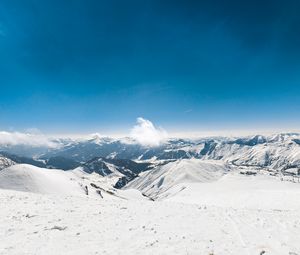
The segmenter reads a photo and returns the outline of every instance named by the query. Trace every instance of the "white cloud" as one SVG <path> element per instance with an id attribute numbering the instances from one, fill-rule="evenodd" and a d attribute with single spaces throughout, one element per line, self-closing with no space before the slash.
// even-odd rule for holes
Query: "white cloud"
<path id="1" fill-rule="evenodd" d="M 137 124 L 133 127 L 131 131 L 130 136 L 132 138 L 142 145 L 147 146 L 158 146 L 168 137 L 167 133 L 164 129 L 155 127 L 151 121 L 145 119 L 141 117 L 137 119 Z"/>
<path id="2" fill-rule="evenodd" d="M 30 133 L 12 132 L 0 131 L 0 145 L 27 145 L 37 147 L 42 146 L 51 147 L 55 147 L 58 145 L 52 141 L 51 140 L 51 139 L 40 133 Z"/>

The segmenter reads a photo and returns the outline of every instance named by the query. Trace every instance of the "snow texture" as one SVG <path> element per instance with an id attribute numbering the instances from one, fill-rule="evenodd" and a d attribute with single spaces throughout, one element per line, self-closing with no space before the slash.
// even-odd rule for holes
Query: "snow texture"
<path id="1" fill-rule="evenodd" d="M 0 255 L 35 254 L 151 254 L 200 254 L 245 255 L 260 254 L 287 255 L 300 254 L 300 207 L 299 203 L 300 187 L 299 183 L 283 182 L 278 178 L 267 175 L 247 176 L 234 172 L 226 173 L 226 167 L 212 162 L 181 162 L 160 168 L 159 172 L 165 174 L 169 195 L 152 202 L 136 190 L 115 190 L 111 188 L 109 176 L 104 177 L 94 174 L 84 173 L 80 168 L 69 172 L 42 169 L 26 165 L 13 166 L 0 171 L 0 241 Z M 167 180 L 173 168 L 176 179 Z M 177 190 L 178 185 L 185 185 L 184 190 Z M 177 169 L 185 170 L 182 177 Z M 89 194 L 85 193 L 84 186 L 88 186 Z M 102 197 L 97 191 L 102 191 Z"/>

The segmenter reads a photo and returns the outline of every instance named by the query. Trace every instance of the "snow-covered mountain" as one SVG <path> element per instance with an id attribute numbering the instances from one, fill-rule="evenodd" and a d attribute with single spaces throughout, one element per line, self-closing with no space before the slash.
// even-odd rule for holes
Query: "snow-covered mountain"
<path id="1" fill-rule="evenodd" d="M 139 177 L 135 179 L 126 186 L 126 188 L 131 188 L 140 190 L 143 194 L 154 199 L 163 197 L 167 197 L 170 195 L 174 195 L 174 190 L 173 193 L 169 193 L 169 190 L 176 186 L 177 188 L 177 192 L 179 192 L 185 188 L 185 184 L 189 183 L 193 183 L 212 182 L 217 180 L 229 171 L 229 167 L 218 161 L 205 161 L 197 159 L 183 159 L 163 165 L 159 166 L 152 170 L 142 173 Z"/>
<path id="2" fill-rule="evenodd" d="M 170 139 L 158 146 L 144 146 L 129 138 L 117 139 L 96 136 L 90 139 L 70 140 L 56 139 L 59 145 L 52 148 L 48 148 L 47 152 L 43 151 L 37 156 L 33 158 L 2 152 L 3 160 L 3 168 L 13 163 L 34 165 L 40 167 L 57 169 L 70 170 L 80 167 L 87 173 L 95 172 L 102 176 L 113 175 L 118 178 L 115 184 L 115 187 L 121 188 L 140 176 L 147 170 L 152 169 L 153 173 L 169 168 L 173 165 L 179 164 L 181 167 L 186 162 L 193 165 L 194 159 L 198 159 L 204 163 L 208 160 L 218 161 L 218 164 L 234 167 L 254 168 L 267 170 L 275 174 L 283 174 L 291 172 L 297 173 L 299 167 L 300 169 L 300 135 L 293 133 L 266 136 L 258 135 L 247 137 L 232 138 L 228 137 L 219 137 L 195 139 Z M 154 174 L 151 178 L 156 178 Z M 186 159 L 186 161 L 179 160 Z"/>
<path id="3" fill-rule="evenodd" d="M 84 163 L 96 157 L 119 159 L 142 160 L 170 160 L 194 158 L 220 160 L 242 166 L 249 166 L 268 167 L 277 170 L 282 170 L 294 167 L 300 167 L 300 134 L 288 133 L 286 134 L 279 134 L 267 136 L 256 135 L 256 136 L 236 138 L 221 137 L 196 139 L 192 140 L 188 139 L 170 139 L 159 146 L 153 147 L 142 146 L 134 141 L 129 139 L 94 138 L 94 139 L 71 142 L 67 145 L 51 150 L 39 157 L 42 159 L 48 159 L 56 156 L 72 159 L 76 161 Z"/>
<path id="4" fill-rule="evenodd" d="M 258 135 L 247 137 L 239 137 L 235 138 L 227 137 L 212 137 L 197 139 L 170 139 L 158 146 L 144 146 L 130 138 L 116 139 L 96 136 L 90 139 L 56 139 L 50 141 L 54 144 L 58 146 L 48 147 L 47 149 L 28 145 L 10 145 L 0 146 L 0 151 L 15 155 L 29 157 L 28 154 L 32 155 L 31 151 L 35 151 L 35 159 L 49 160 L 51 158 L 60 157 L 73 160 L 76 162 L 84 163 L 97 157 L 120 159 L 141 160 L 151 160 L 149 159 L 163 160 L 191 158 L 223 160 L 233 162 L 239 165 L 248 165 L 269 166 L 278 169 L 296 165 L 300 165 L 300 135 L 296 133 L 288 133 L 265 136 Z"/>
<path id="5" fill-rule="evenodd" d="M 212 141 L 204 143 L 207 149 L 202 158 L 209 159 L 220 159 L 224 161 L 232 163 L 239 166 L 249 166 L 266 167 L 272 170 L 285 170 L 289 168 L 300 167 L 300 150 L 299 135 L 293 134 L 282 134 L 268 137 L 259 136 L 255 136 L 251 138 L 247 138 L 224 142 L 218 142 Z"/>
<path id="6" fill-rule="evenodd" d="M 137 162 L 127 159 L 115 159 L 99 157 L 96 157 L 82 165 L 82 169 L 87 173 L 96 173 L 102 176 L 114 175 L 119 178 L 117 182 L 113 185 L 117 188 L 121 188 L 129 182 L 138 176 L 138 174 L 142 172 L 153 168 L 154 166 L 153 164 L 145 162 Z"/>

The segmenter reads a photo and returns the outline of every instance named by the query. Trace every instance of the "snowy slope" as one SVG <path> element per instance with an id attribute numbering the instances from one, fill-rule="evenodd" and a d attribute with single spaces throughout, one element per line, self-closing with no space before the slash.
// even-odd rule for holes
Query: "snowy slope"
<path id="1" fill-rule="evenodd" d="M 155 199 L 159 196 L 168 196 L 168 190 L 175 186 L 187 183 L 200 182 L 210 182 L 214 181 L 218 179 L 228 171 L 228 169 L 222 162 L 212 161 L 204 161 L 197 159 L 183 159 L 172 162 L 165 165 L 159 166 L 154 169 L 149 171 L 142 174 L 127 185 L 126 188 L 134 188 L 140 190 L 144 194 L 154 199 Z"/>
<path id="2" fill-rule="evenodd" d="M 80 195 L 84 193 L 82 188 L 79 184 L 79 178 L 72 172 L 67 172 L 60 170 L 52 170 L 40 168 L 30 165 L 23 164 L 19 164 L 3 169 L 0 173 L 0 189 L 8 189 L 38 193 L 49 194 L 74 195 Z"/>
<path id="3" fill-rule="evenodd" d="M 237 208 L 243 208 L 269 210 L 300 210 L 299 198 L 300 196 L 300 183 L 297 183 L 282 181 L 278 178 L 267 175 L 260 174 L 256 176 L 247 176 L 241 175 L 236 172 L 231 172 L 214 182 L 208 183 L 184 183 L 184 189 L 178 192 L 182 185 L 173 187 L 169 192 L 171 195 L 166 199 L 169 201 L 196 204 L 203 204 L 226 207 Z"/>
<path id="4" fill-rule="evenodd" d="M 96 173 L 88 174 L 80 167 L 72 171 L 65 171 L 57 169 L 46 169 L 24 164 L 19 164 L 3 169 L 0 173 L 0 189 L 4 189 L 51 195 L 70 196 L 81 196 L 85 197 L 88 192 L 88 196 L 98 199 L 107 199 L 111 200 L 116 199 L 129 199 L 139 197 L 145 200 L 149 200 L 142 196 L 140 192 L 136 190 L 131 192 L 127 192 L 113 188 L 113 186 L 119 178 L 119 176 L 113 174 L 105 177 L 103 177 Z"/>

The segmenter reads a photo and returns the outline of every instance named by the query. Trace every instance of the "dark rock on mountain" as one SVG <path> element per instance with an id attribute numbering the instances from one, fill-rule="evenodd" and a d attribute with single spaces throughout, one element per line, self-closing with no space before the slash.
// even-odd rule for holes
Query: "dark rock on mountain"
<path id="1" fill-rule="evenodd" d="M 151 168 L 152 164 L 148 163 L 138 163 L 131 160 L 125 159 L 113 159 L 100 157 L 96 157 L 82 165 L 84 167 L 84 171 L 88 172 L 89 173 L 95 172 L 103 176 L 105 176 L 114 172 L 117 173 L 124 175 L 128 177 L 134 177 L 141 172 L 145 171 Z"/>
<path id="2" fill-rule="evenodd" d="M 234 141 L 231 143 L 235 143 L 241 145 L 254 146 L 260 144 L 266 143 L 267 141 L 267 139 L 265 137 L 258 135 L 255 136 L 249 139 L 247 138 L 241 138 Z"/>
<path id="3" fill-rule="evenodd" d="M 137 177 L 139 176 L 137 175 L 132 178 L 125 176 L 124 176 L 120 178 L 119 179 L 114 186 L 114 188 L 119 189 L 123 188 L 125 186 L 131 181 Z"/>
<path id="4" fill-rule="evenodd" d="M 46 167 L 49 168 L 59 169 L 66 170 L 70 170 L 74 169 L 82 164 L 72 159 L 67 158 L 58 156 L 55 157 L 52 157 L 46 161 Z"/>
<path id="5" fill-rule="evenodd" d="M 87 162 L 82 165 L 84 171 L 88 173 L 92 173 L 94 172 L 102 176 L 106 176 L 113 173 L 109 168 L 105 162 L 104 163 L 103 158 L 95 158 Z"/>
<path id="6" fill-rule="evenodd" d="M 131 160 L 125 159 L 116 159 L 97 157 L 83 164 L 83 168 L 85 172 L 89 173 L 93 173 L 93 172 L 97 173 L 102 176 L 106 176 L 113 173 L 119 175 L 120 177 L 114 187 L 117 188 L 121 188 L 125 186 L 129 182 L 137 177 L 139 173 L 150 169 L 154 166 L 149 163 L 139 163 Z"/>

